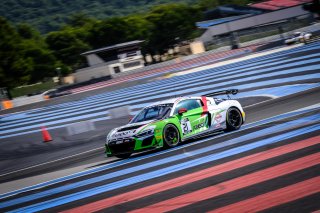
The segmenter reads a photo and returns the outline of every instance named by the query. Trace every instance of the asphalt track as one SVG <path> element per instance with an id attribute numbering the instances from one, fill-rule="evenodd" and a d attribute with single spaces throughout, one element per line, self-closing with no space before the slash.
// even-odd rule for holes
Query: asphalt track
<path id="1" fill-rule="evenodd" d="M 161 212 L 166 211 L 189 212 L 201 212 L 214 210 L 235 212 L 240 208 L 253 211 L 262 210 L 281 212 L 308 212 L 320 209 L 319 197 L 320 147 L 320 106 L 316 106 L 308 108 L 245 125 L 240 131 L 216 135 L 212 137 L 182 144 L 176 148 L 157 152 L 137 155 L 129 159 L 98 166 L 74 175 L 60 179 L 14 193 L 0 196 L 1 200 L 0 207 L 2 211 L 22 212 L 45 211 L 54 212 L 68 210 L 72 212 L 90 212 L 94 211 L 113 212 Z M 285 107 L 290 105 L 290 99 L 276 104 L 281 111 Z M 253 111 L 264 108 L 259 105 L 252 107 Z M 311 97 L 306 96 L 305 102 Z M 272 202 L 267 198 L 273 198 Z"/>
<path id="2" fill-rule="evenodd" d="M 127 160 L 106 159 L 101 155 L 102 149 L 97 145 L 103 143 L 105 135 L 96 135 L 80 142 L 73 138 L 64 140 L 65 144 L 45 144 L 48 147 L 21 145 L 21 152 L 11 152 L 6 156 L 1 155 L 2 164 L 0 180 L 2 193 L 8 191 L 0 196 L 0 211 L 25 212 L 43 211 L 52 212 L 69 210 L 71 212 L 91 212 L 95 211 L 108 212 L 161 212 L 165 211 L 184 212 L 203 212 L 207 211 L 222 212 L 257 211 L 286 212 L 310 212 L 319 210 L 320 187 L 319 174 L 320 166 L 319 144 L 320 122 L 320 86 L 295 90 L 286 86 L 301 84 L 306 86 L 319 83 L 318 45 L 316 43 L 313 50 L 302 51 L 292 51 L 290 56 L 282 60 L 296 59 L 289 62 L 283 61 L 283 65 L 288 64 L 289 69 L 278 67 L 277 71 L 287 70 L 280 79 L 288 79 L 296 76 L 292 70 L 309 66 L 311 70 L 304 72 L 297 70 L 300 76 L 315 76 L 315 78 L 304 78 L 292 81 L 288 84 L 265 85 L 252 90 L 248 89 L 242 90 L 253 95 L 262 89 L 272 88 L 287 94 L 271 100 L 267 95 L 240 99 L 246 107 L 247 121 L 241 130 L 234 132 L 217 134 L 210 137 L 185 143 L 173 149 L 138 154 Z M 94 148 L 96 149 L 68 159 L 55 160 Z M 109 128 L 125 123 L 127 118 L 109 123 Z M 47 182 L 33 186 L 35 176 L 40 179 Z M 50 163 L 41 165 L 24 170 L 26 167 L 49 161 L 54 160 Z M 107 121 L 98 122 L 97 128 L 103 130 Z M 268 69 L 268 63 L 258 63 L 259 69 Z M 27 134 L 35 140 L 36 135 Z M 279 85 L 287 88 L 279 89 Z M 8 185 L 17 183 L 15 187 Z M 13 172 L 18 169 L 23 169 L 18 172 Z M 20 180 L 25 180 L 18 186 Z M 299 64 L 299 60 L 306 62 Z M 62 129 L 55 129 L 59 133 Z M 29 154 L 36 151 L 36 155 Z M 19 191 L 8 192 L 15 189 Z M 24 148 L 29 151 L 24 153 Z M 59 173 L 57 177 L 52 175 Z"/>
<path id="3" fill-rule="evenodd" d="M 123 105 L 130 105 L 134 113 L 146 104 L 159 100 L 177 95 L 197 95 L 232 87 L 240 88 L 240 93 L 234 98 L 240 98 L 241 103 L 245 106 L 276 97 L 281 98 L 319 87 L 320 77 L 320 42 L 315 42 L 307 45 L 295 46 L 256 57 L 223 65 L 219 67 L 206 66 L 198 69 L 198 71 L 165 79 L 156 81 L 149 79 L 140 80 L 117 86 L 113 89 L 108 87 L 102 89 L 90 91 L 86 94 L 82 93 L 35 105 L 33 107 L 48 103 L 48 106 L 38 107 L 25 111 L 7 115 L 3 115 L 0 119 L 0 141 L 2 145 L 0 149 L 0 175 L 46 162 L 56 160 L 66 156 L 70 156 L 90 150 L 102 147 L 107 133 L 112 128 L 126 123 L 128 118 L 113 120 L 109 118 L 108 109 Z M 65 126 L 83 120 L 93 120 L 96 127 L 95 131 L 72 136 L 68 135 Z M 39 130 L 42 125 L 47 126 L 53 138 L 53 142 L 44 144 Z M 265 112 L 253 115 L 259 117 L 270 114 Z"/>

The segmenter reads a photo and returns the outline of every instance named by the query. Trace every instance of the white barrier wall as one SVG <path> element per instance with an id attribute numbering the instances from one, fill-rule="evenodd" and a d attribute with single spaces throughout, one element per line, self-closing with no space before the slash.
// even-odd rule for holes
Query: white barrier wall
<path id="1" fill-rule="evenodd" d="M 86 132 L 95 130 L 96 129 L 93 121 L 89 120 L 87 121 L 83 121 L 75 123 L 73 123 L 67 126 L 67 131 L 69 136 L 70 136 Z"/>
<path id="2" fill-rule="evenodd" d="M 19 97 L 12 100 L 12 103 L 13 107 L 21 106 L 29 104 L 38 102 L 43 101 L 45 100 L 43 96 L 44 95 L 33 95 L 35 96 L 26 97 L 28 96 Z"/>
<path id="3" fill-rule="evenodd" d="M 87 81 L 92 79 L 99 78 L 112 75 L 111 74 L 109 68 L 106 63 L 101 65 L 102 66 L 90 67 L 78 70 L 77 71 L 77 72 L 73 74 L 74 77 L 76 82 L 78 83 Z"/>
<path id="4" fill-rule="evenodd" d="M 120 106 L 122 107 L 115 108 L 108 110 L 111 118 L 118 118 L 128 116 L 129 118 L 130 114 L 130 110 L 129 106 Z"/>

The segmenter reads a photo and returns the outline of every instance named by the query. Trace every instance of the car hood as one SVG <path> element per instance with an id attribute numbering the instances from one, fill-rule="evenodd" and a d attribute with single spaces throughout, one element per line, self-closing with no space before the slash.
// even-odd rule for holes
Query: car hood
<path id="1" fill-rule="evenodd" d="M 109 140 L 121 138 L 130 137 L 136 134 L 142 130 L 144 128 L 155 121 L 156 120 L 147 120 L 149 121 L 140 122 L 129 124 L 113 129 L 109 134 Z"/>

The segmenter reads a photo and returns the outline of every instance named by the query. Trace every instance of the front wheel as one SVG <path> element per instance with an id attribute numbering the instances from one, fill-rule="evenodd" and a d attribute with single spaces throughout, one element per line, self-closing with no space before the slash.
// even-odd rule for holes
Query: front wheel
<path id="1" fill-rule="evenodd" d="M 180 137 L 179 132 L 176 126 L 172 124 L 168 124 L 164 127 L 163 134 L 164 146 L 167 147 L 173 147 L 177 145 L 180 141 Z"/>
<path id="2" fill-rule="evenodd" d="M 226 115 L 226 121 L 227 131 L 229 131 L 236 130 L 240 128 L 243 122 L 243 119 L 240 110 L 236 108 L 229 108 Z"/>

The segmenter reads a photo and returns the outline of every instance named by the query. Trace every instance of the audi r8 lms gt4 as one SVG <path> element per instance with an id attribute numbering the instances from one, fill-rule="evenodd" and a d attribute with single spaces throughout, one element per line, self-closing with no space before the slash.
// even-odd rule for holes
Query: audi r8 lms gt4
<path id="1" fill-rule="evenodd" d="M 174 147 L 180 142 L 193 138 L 203 136 L 213 132 L 224 130 L 230 131 L 239 129 L 245 120 L 245 113 L 238 101 L 230 99 L 230 94 L 236 95 L 239 90 L 231 89 L 212 93 L 198 97 L 180 97 L 158 102 L 144 108 L 126 125 L 114 129 L 110 131 L 106 139 L 105 150 L 106 156 L 115 156 L 121 158 L 128 158 L 132 153 L 146 150 L 165 147 Z M 229 99 L 221 99 L 214 96 L 226 94 Z"/>

